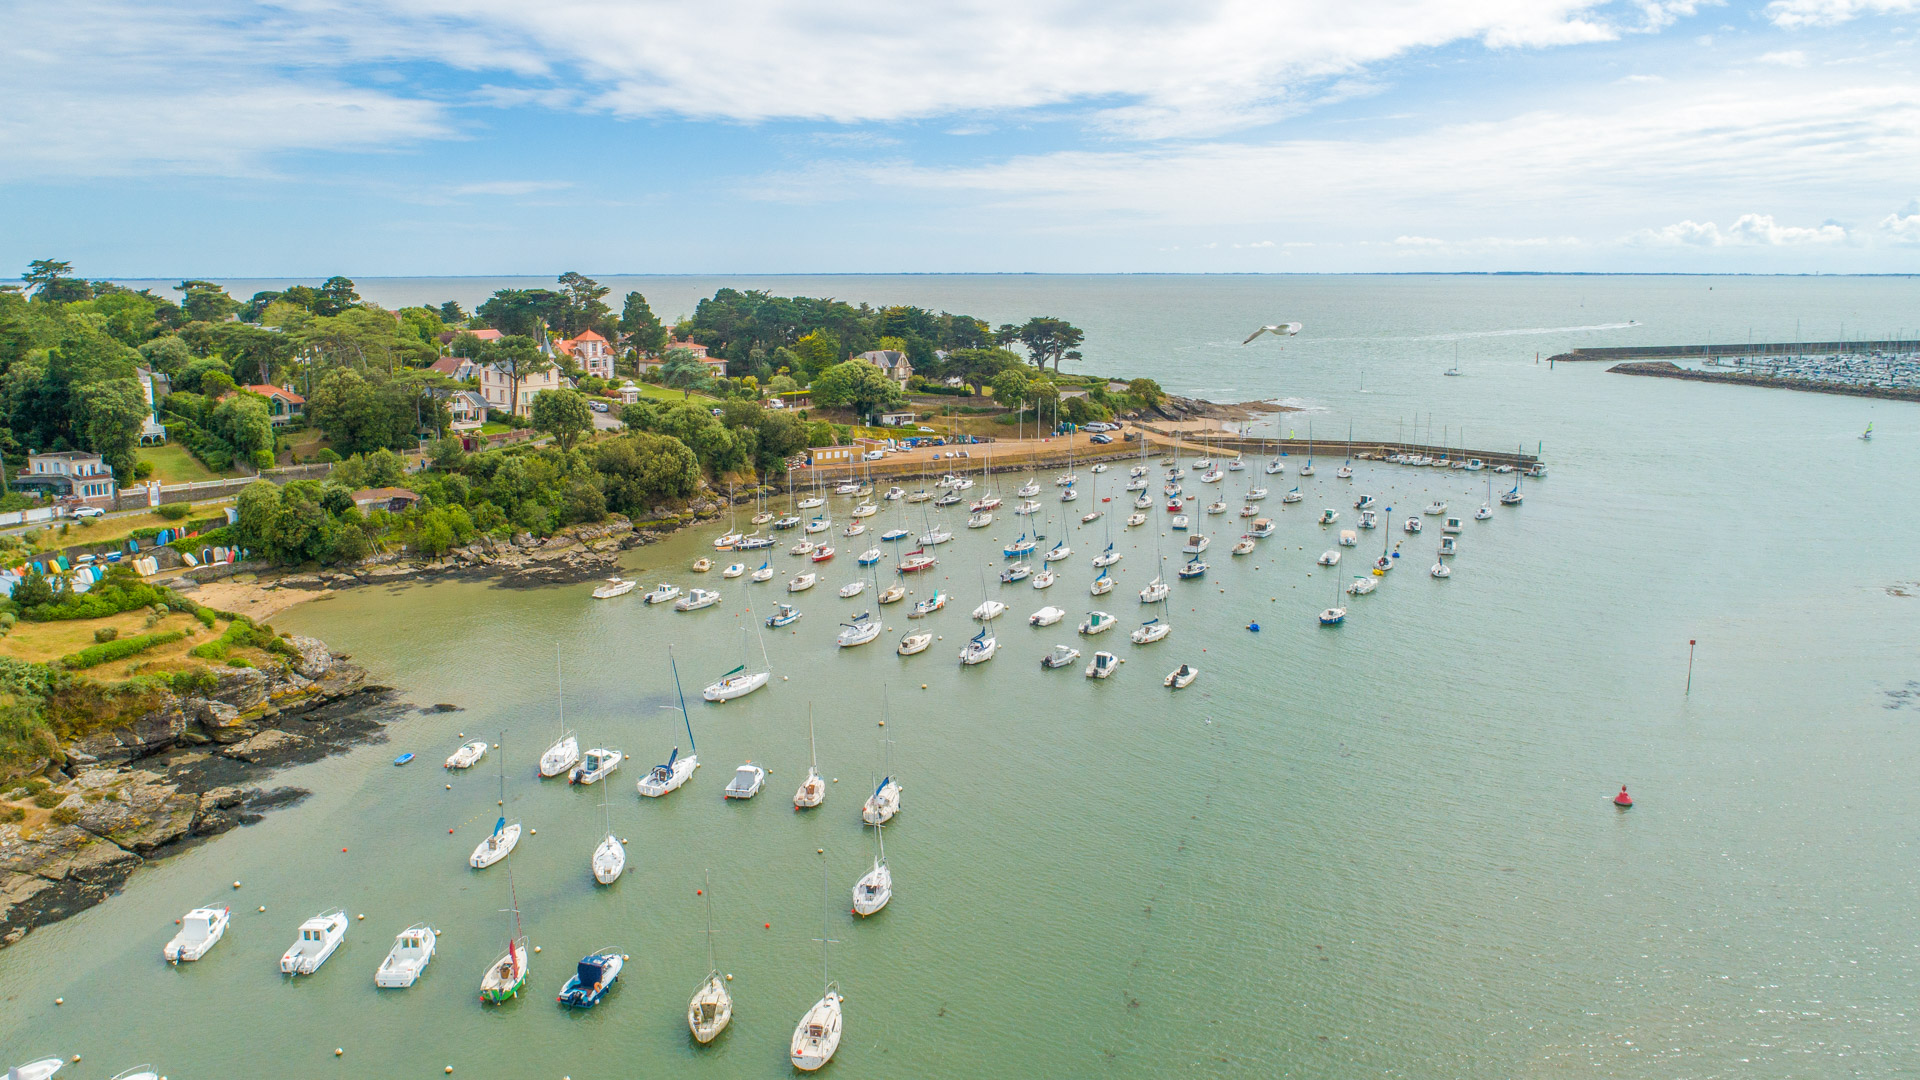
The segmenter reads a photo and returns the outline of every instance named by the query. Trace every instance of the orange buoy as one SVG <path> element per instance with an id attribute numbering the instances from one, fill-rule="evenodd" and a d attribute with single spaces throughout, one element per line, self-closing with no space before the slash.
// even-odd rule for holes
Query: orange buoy
<path id="1" fill-rule="evenodd" d="M 1613 803 L 1618 807 L 1624 809 L 1632 807 L 1633 803 L 1633 799 L 1629 794 L 1625 785 L 1623 785 L 1620 791 L 1613 799 Z"/>

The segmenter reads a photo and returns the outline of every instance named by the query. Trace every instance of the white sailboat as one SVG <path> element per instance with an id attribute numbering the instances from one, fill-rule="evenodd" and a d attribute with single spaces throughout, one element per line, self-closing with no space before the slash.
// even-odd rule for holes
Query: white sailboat
<path id="1" fill-rule="evenodd" d="M 802 1071 L 816 1071 L 826 1065 L 836 1051 L 841 1039 L 843 1022 L 842 997 L 836 985 L 827 976 L 827 946 L 832 940 L 827 935 L 827 917 L 829 888 L 828 869 L 823 860 L 823 928 L 821 938 L 824 988 L 822 997 L 804 1014 L 794 1032 L 790 1046 L 790 1059 L 794 1067 Z"/>
<path id="2" fill-rule="evenodd" d="M 540 760 L 539 771 L 542 777 L 550 778 L 567 772 L 580 759 L 579 744 L 574 732 L 566 728 L 564 720 L 564 695 L 561 680 L 561 663 L 559 649 L 556 645 L 556 686 L 558 719 L 561 737 L 544 752 Z"/>
<path id="3" fill-rule="evenodd" d="M 711 875 L 709 870 L 705 877 L 705 886 L 703 890 L 707 903 L 706 919 L 707 923 L 706 933 L 709 957 L 709 972 L 690 1000 L 688 1008 L 688 1022 L 691 1034 L 703 1045 L 711 1042 L 726 1028 L 731 1018 L 732 1001 L 723 976 L 717 967 L 713 949 L 711 908 L 712 904 Z"/>

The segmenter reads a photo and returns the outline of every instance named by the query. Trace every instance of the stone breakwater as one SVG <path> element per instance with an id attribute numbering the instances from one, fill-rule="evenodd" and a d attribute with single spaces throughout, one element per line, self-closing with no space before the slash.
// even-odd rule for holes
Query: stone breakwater
<path id="1" fill-rule="evenodd" d="M 292 787 L 266 790 L 250 785 L 281 767 L 319 759 L 355 743 L 379 739 L 384 726 L 413 712 L 390 689 L 368 684 L 366 671 L 314 638 L 288 638 L 298 653 L 283 668 L 226 670 L 203 693 L 166 695 L 159 706 L 119 727 L 93 733 L 63 747 L 64 760 L 43 762 L 42 773 L 65 798 L 53 807 L 33 806 L 23 821 L 0 824 L 0 946 L 11 944 L 33 929 L 96 905 L 117 890 L 139 867 L 239 825 L 254 822 L 265 810 L 297 801 L 308 793 Z"/>

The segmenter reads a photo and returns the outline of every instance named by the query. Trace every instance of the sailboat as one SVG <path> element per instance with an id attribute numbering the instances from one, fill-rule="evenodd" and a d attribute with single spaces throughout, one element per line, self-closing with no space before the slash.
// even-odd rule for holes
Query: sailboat
<path id="1" fill-rule="evenodd" d="M 564 699 L 560 668 L 561 664 L 559 650 L 556 645 L 556 687 L 559 723 L 561 737 L 544 752 L 540 760 L 539 771 L 541 776 L 549 778 L 565 773 L 579 761 L 579 746 L 575 733 L 566 728 L 564 721 Z"/>
<path id="2" fill-rule="evenodd" d="M 747 672 L 744 663 L 721 676 L 719 680 L 703 689 L 703 697 L 710 702 L 723 702 L 744 696 L 767 684 L 770 678 L 770 662 L 767 658 L 764 641 L 762 636 L 763 663 L 768 669 L 758 672 Z M 743 626 L 742 633 L 747 632 Z"/>
<path id="3" fill-rule="evenodd" d="M 732 1000 L 714 958 L 711 910 L 711 870 L 706 873 L 703 893 L 707 902 L 706 918 L 707 922 L 706 934 L 709 957 L 709 972 L 690 1000 L 688 1008 L 688 1021 L 690 1030 L 695 1039 L 703 1045 L 709 1043 L 726 1028 L 731 1018 Z"/>
<path id="4" fill-rule="evenodd" d="M 594 851 L 591 862 L 592 872 L 598 884 L 609 885 L 618 880 L 624 870 L 626 862 L 625 846 L 613 832 L 611 825 L 610 805 L 607 792 L 611 784 L 602 787 L 603 810 L 607 825 L 607 835 Z"/>
<path id="5" fill-rule="evenodd" d="M 797 791 L 793 801 L 796 809 L 812 808 L 821 805 L 824 799 L 826 785 L 817 768 L 817 755 L 811 705 L 809 705 L 809 741 L 810 763 L 807 776 Z"/>
<path id="6" fill-rule="evenodd" d="M 483 1003 L 499 1004 L 513 999 L 524 988 L 529 974 L 530 956 L 527 938 L 522 929 L 519 909 L 509 861 L 507 873 L 510 894 L 511 932 L 505 953 L 489 967 L 481 982 L 480 998 Z"/>
<path id="7" fill-rule="evenodd" d="M 522 832 L 522 824 L 518 821 L 507 823 L 503 812 L 496 822 L 490 835 L 477 846 L 470 857 L 469 864 L 475 869 L 483 869 L 505 858 L 517 844 Z M 505 754 L 500 755 L 500 806 L 504 808 L 504 774 Z M 501 737 L 504 742 L 504 731 Z"/>
<path id="8" fill-rule="evenodd" d="M 690 725 L 690 719 L 677 674 L 677 663 L 669 646 L 669 656 L 684 723 L 688 736 L 690 754 L 684 758 L 679 757 L 677 745 L 673 750 L 667 762 L 656 766 L 638 783 L 639 795 L 650 797 L 660 797 L 682 786 L 699 766 L 697 751 Z M 661 706 L 669 709 L 673 706 Z"/>
<path id="9" fill-rule="evenodd" d="M 876 826 L 875 831 L 877 850 L 871 869 L 859 879 L 852 891 L 852 913 L 864 917 L 877 913 L 887 905 L 891 898 L 892 876 L 884 851 L 883 826 Z"/>
<path id="10" fill-rule="evenodd" d="M 827 935 L 827 913 L 830 909 L 828 868 L 823 859 L 823 929 L 821 938 L 824 988 L 822 997 L 810 1008 L 797 1025 L 790 1044 L 790 1059 L 796 1069 L 811 1072 L 824 1067 L 836 1051 L 841 1038 L 843 1019 L 842 1007 L 843 997 L 827 974 L 827 946 L 833 941 Z"/>

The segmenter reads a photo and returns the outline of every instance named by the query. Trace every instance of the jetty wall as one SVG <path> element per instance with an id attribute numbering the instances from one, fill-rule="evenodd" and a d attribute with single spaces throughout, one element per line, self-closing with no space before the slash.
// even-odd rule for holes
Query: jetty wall
<path id="1" fill-rule="evenodd" d="M 1551 356 L 1553 362 L 1636 360 L 1719 356 L 1790 356 L 1869 352 L 1904 353 L 1920 352 L 1920 340 L 1889 340 L 1880 340 L 1705 344 L 1639 346 L 1615 346 L 1580 348 Z"/>
<path id="2" fill-rule="evenodd" d="M 1812 380 L 1779 378 L 1756 373 L 1698 370 L 1683 368 L 1667 361 L 1621 363 L 1609 368 L 1607 372 L 1706 382 L 1724 383 L 1755 387 L 1902 401 L 1920 401 L 1920 388 L 1889 388 Z"/>

